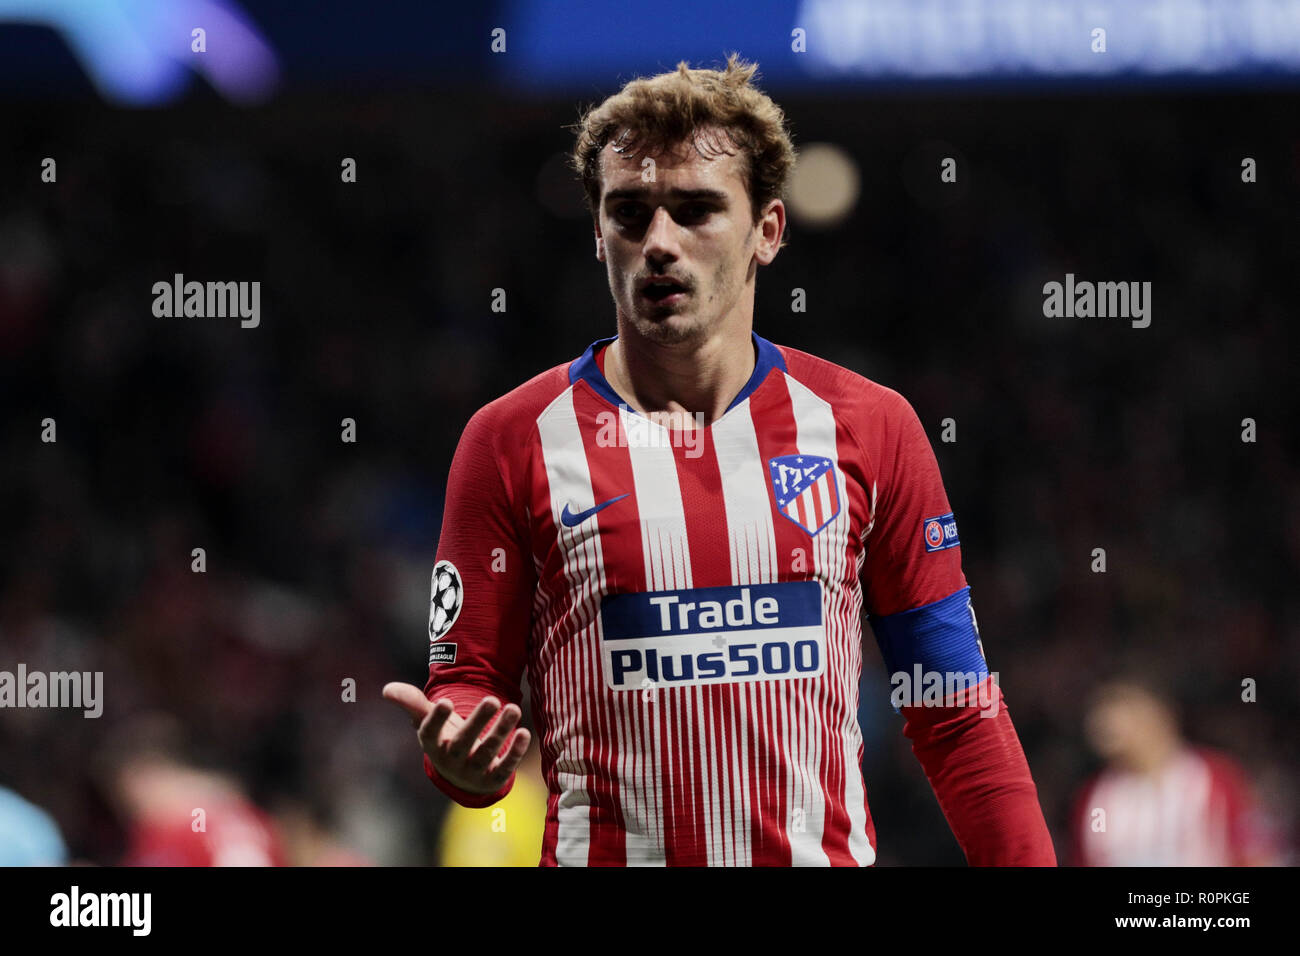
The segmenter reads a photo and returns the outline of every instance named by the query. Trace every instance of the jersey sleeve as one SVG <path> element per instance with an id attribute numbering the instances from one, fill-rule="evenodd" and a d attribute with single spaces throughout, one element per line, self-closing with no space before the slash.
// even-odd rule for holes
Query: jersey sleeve
<path id="1" fill-rule="evenodd" d="M 1056 856 L 1023 750 L 996 680 L 987 667 L 960 559 L 960 538 L 933 450 L 913 407 L 895 391 L 886 390 L 865 428 L 872 444 L 865 451 L 876 468 L 862 572 L 864 603 L 892 685 L 891 701 L 906 720 L 903 730 L 970 865 L 1056 866 Z"/>
<path id="2" fill-rule="evenodd" d="M 956 526 L 933 450 L 915 410 L 899 393 L 884 389 L 884 396 L 865 426 L 871 439 L 868 454 L 875 463 L 872 520 L 866 539 L 866 555 L 863 570 L 865 605 L 872 616 L 887 616 L 910 610 L 943 598 L 965 586 Z"/>
<path id="3" fill-rule="evenodd" d="M 975 673 L 981 680 L 987 672 L 960 558 L 960 538 L 934 453 L 914 408 L 897 392 L 887 389 L 864 429 L 874 439 L 866 454 L 875 464 L 871 523 L 866 536 L 862 580 L 865 608 L 889 674 L 911 673 L 917 664 L 926 672 Z"/>
<path id="4" fill-rule="evenodd" d="M 430 702 L 449 697 L 460 717 L 466 718 L 483 698 L 493 696 L 504 703 L 521 704 L 532 602 L 536 579 L 527 530 L 527 513 L 516 499 L 509 478 L 513 457 L 523 454 L 521 437 L 489 405 L 470 420 L 461 436 L 449 473 L 441 531 L 431 585 L 429 632 L 430 640 L 429 676 L 424 691 Z M 440 777 L 426 754 L 425 773 L 444 792 L 466 807 L 484 807 L 504 797 L 513 785 L 514 775 L 494 794 L 480 795 L 463 792 Z"/>

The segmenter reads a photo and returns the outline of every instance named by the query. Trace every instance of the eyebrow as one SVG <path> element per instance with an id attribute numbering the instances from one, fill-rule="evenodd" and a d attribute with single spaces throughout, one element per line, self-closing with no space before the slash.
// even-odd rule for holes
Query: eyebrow
<path id="1" fill-rule="evenodd" d="M 725 202 L 729 199 L 727 193 L 719 190 L 705 188 L 693 189 L 674 188 L 668 192 L 672 198 L 679 199 L 710 200 L 717 202 Z M 612 189 L 604 195 L 605 201 L 611 201 L 627 199 L 642 199 L 649 195 L 650 189 L 643 187 Z"/>

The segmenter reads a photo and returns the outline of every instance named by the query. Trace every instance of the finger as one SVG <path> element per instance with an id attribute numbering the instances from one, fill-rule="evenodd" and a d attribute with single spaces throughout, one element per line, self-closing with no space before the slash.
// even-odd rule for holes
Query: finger
<path id="1" fill-rule="evenodd" d="M 487 697 L 480 701 L 464 724 L 451 739 L 451 743 L 446 752 L 449 759 L 458 762 L 464 761 L 473 745 L 477 740 L 488 723 L 502 705 L 496 697 Z"/>
<path id="2" fill-rule="evenodd" d="M 384 686 L 382 693 L 383 697 L 393 702 L 405 710 L 412 721 L 413 726 L 417 726 L 426 716 L 431 707 L 430 703 L 421 690 L 413 685 L 399 682 L 390 682 Z"/>
<path id="3" fill-rule="evenodd" d="M 484 772 L 502 749 L 504 743 L 517 724 L 521 716 L 521 709 L 512 703 L 504 707 L 491 731 L 480 741 L 469 757 L 467 767 L 479 772 Z"/>
<path id="4" fill-rule="evenodd" d="M 506 754 L 494 763 L 488 773 L 486 780 L 488 785 L 498 789 L 502 786 L 517 769 L 529 748 L 531 740 L 531 735 L 527 729 L 521 727 L 516 733 Z"/>
<path id="5" fill-rule="evenodd" d="M 429 711 L 417 728 L 417 734 L 423 748 L 427 751 L 441 740 L 445 725 L 452 721 L 454 727 L 455 711 L 454 703 L 448 698 L 443 697 L 433 703 Z"/>
<path id="6" fill-rule="evenodd" d="M 528 750 L 531 740 L 530 732 L 525 728 L 519 728 L 508 752 L 497 761 L 488 772 L 488 783 L 498 790 L 517 768 Z"/>

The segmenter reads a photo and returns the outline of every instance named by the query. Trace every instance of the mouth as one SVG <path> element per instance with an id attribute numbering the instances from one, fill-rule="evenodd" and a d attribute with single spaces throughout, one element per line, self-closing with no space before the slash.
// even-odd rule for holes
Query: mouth
<path id="1" fill-rule="evenodd" d="M 681 301 L 690 293 L 685 285 L 668 277 L 653 277 L 643 281 L 639 285 L 639 293 L 641 297 L 655 304 L 671 304 Z"/>

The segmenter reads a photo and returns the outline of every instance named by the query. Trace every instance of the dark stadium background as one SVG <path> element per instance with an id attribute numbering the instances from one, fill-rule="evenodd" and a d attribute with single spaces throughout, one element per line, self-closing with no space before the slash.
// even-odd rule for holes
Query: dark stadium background
<path id="1" fill-rule="evenodd" d="M 502 78 L 485 50 L 495 8 L 439 20 L 410 4 L 407 19 L 347 20 L 332 3 L 313 21 L 286 4 L 246 4 L 283 53 L 283 88 L 262 103 L 237 106 L 200 81 L 172 103 L 137 108 L 103 103 L 52 31 L 0 24 L 5 62 L 0 132 L 0 666 L 104 671 L 105 716 L 49 711 L 0 711 L 0 782 L 52 813 L 76 859 L 113 864 L 124 839 L 96 781 L 93 763 L 131 715 L 158 710 L 180 717 L 197 761 L 233 772 L 262 807 L 293 794 L 320 806 L 342 839 L 383 863 L 431 863 L 445 799 L 424 777 L 409 724 L 378 692 L 389 679 L 423 683 L 428 586 L 447 468 L 462 425 L 479 406 L 613 331 L 613 308 L 577 187 L 559 165 L 580 107 L 648 69 L 715 64 L 734 43 L 705 36 L 563 91 L 529 89 Z M 991 669 L 997 670 L 1061 854 L 1069 801 L 1095 765 L 1081 733 L 1083 698 L 1114 671 L 1155 675 L 1175 693 L 1189 738 L 1234 754 L 1285 832 L 1294 832 L 1300 671 L 1300 515 L 1295 361 L 1300 99 L 1293 82 L 1075 82 L 765 85 L 789 115 L 797 144 L 835 142 L 858 164 L 862 192 L 850 216 L 830 229 L 792 222 L 789 246 L 759 275 L 755 327 L 764 337 L 832 359 L 902 392 L 929 431 L 962 534 L 963 560 Z M 865 777 L 883 864 L 959 864 L 963 860 L 904 736 L 870 637 L 864 686 Z M 1119 319 L 1044 319 L 1041 286 L 1069 272 L 1081 279 L 1151 281 L 1154 319 L 1146 330 Z M 193 279 L 262 281 L 262 320 L 154 318 L 151 286 L 180 272 Z M 943 154 L 959 158 L 959 185 L 944 188 L 930 172 Z M 44 156 L 58 159 L 58 184 L 39 181 Z M 358 182 L 340 183 L 341 158 L 357 159 Z M 207 573 L 190 573 L 191 548 L 207 549 Z M 1259 681 L 1258 703 L 1239 701 L 1245 677 Z M 43 418 L 57 419 L 57 444 L 39 441 Z M 792 288 L 806 289 L 808 312 L 790 313 Z M 1108 573 L 1090 571 L 1092 548 L 1106 548 Z M 1240 181 L 1244 156 L 1258 161 L 1258 183 Z M 342 418 L 357 420 L 357 443 L 340 442 Z M 1258 421 L 1258 442 L 1240 441 L 1244 417 Z M 339 701 L 345 677 L 357 680 L 358 702 Z M 957 442 L 940 442 L 941 420 L 956 419 Z M 492 289 L 507 290 L 507 311 L 491 311 Z"/>

